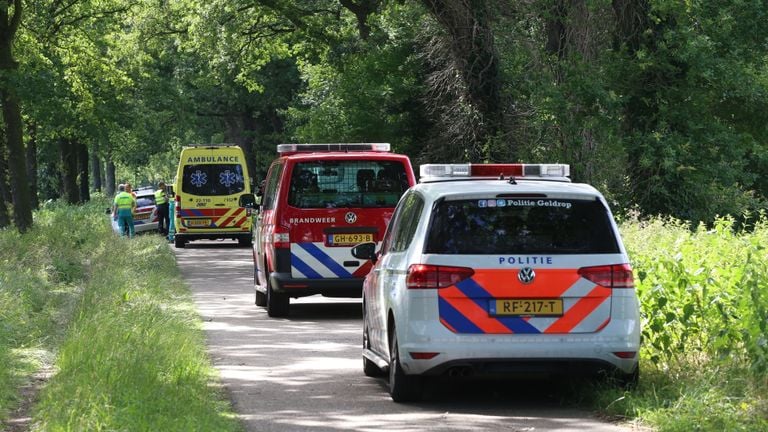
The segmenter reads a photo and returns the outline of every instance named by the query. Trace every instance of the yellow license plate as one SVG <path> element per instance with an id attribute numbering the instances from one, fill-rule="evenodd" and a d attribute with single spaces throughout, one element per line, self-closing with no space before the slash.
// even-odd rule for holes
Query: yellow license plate
<path id="1" fill-rule="evenodd" d="M 134 217 L 135 220 L 142 220 L 149 219 L 150 214 L 148 213 L 144 213 L 146 214 L 136 214 Z"/>
<path id="2" fill-rule="evenodd" d="M 186 226 L 191 227 L 206 227 L 210 226 L 210 219 L 189 219 L 184 222 L 186 222 Z"/>
<path id="3" fill-rule="evenodd" d="M 365 242 L 373 242 L 373 233 L 353 233 L 351 234 L 333 234 L 329 235 L 329 244 L 337 246 L 350 246 Z"/>
<path id="4" fill-rule="evenodd" d="M 508 299 L 496 300 L 492 302 L 490 314 L 497 316 L 563 316 L 563 300 L 559 298 L 555 299 Z"/>

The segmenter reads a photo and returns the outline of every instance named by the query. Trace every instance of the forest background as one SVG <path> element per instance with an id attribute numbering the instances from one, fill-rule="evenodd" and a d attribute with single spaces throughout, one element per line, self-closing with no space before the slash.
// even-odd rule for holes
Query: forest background
<path id="1" fill-rule="evenodd" d="M 93 190 L 111 195 L 117 182 L 130 181 L 136 185 L 172 180 L 180 148 L 191 143 L 234 142 L 245 149 L 254 178 L 261 180 L 279 142 L 389 142 L 417 164 L 427 162 L 558 162 L 571 164 L 573 181 L 592 183 L 608 197 L 617 212 L 672 216 L 695 223 L 710 223 L 725 213 L 747 221 L 766 206 L 768 161 L 768 31 L 768 4 L 763 1 L 737 0 L 303 0 L 0 0 L 0 227 L 14 226 L 24 233 L 33 223 L 32 212 L 43 200 L 88 201 Z"/>

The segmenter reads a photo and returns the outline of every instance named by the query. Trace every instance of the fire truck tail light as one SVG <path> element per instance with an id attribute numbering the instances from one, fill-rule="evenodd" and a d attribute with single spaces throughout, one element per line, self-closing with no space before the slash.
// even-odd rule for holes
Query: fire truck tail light
<path id="1" fill-rule="evenodd" d="M 275 248 L 290 248 L 290 236 L 288 230 L 285 228 L 280 226 L 276 226 L 272 236 L 272 243 Z"/>
<path id="2" fill-rule="evenodd" d="M 511 177 L 520 178 L 531 177 L 567 181 L 570 174 L 570 167 L 566 164 L 426 164 L 420 166 L 420 181 L 424 182 L 462 178 L 498 178 L 502 175 L 505 179 Z"/>
<path id="3" fill-rule="evenodd" d="M 446 266 L 442 266 L 419 264 L 413 264 L 408 269 L 406 277 L 406 285 L 408 289 L 435 289 L 448 287 L 456 284 L 472 276 L 474 272 L 473 268 Z"/>
<path id="4" fill-rule="evenodd" d="M 609 265 L 603 266 L 585 267 L 578 269 L 578 274 L 582 277 L 598 285 L 610 288 L 618 289 L 622 289 L 626 288 L 630 289 L 634 288 L 634 282 L 631 264 L 624 264 Z"/>

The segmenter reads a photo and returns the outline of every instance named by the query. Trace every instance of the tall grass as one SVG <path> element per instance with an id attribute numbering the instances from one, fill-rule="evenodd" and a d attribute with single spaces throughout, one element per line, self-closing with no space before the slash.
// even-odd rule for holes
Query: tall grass
<path id="1" fill-rule="evenodd" d="M 0 421 L 8 415 L 9 410 L 17 404 L 16 387 L 42 364 L 44 360 L 51 356 L 62 335 L 70 316 L 75 301 L 82 289 L 88 258 L 109 233 L 104 225 L 103 209 L 95 205 L 75 208 L 53 203 L 36 212 L 34 226 L 28 233 L 21 235 L 13 229 L 0 230 L 0 367 Z"/>
<path id="2" fill-rule="evenodd" d="M 608 392 L 602 395 L 611 411 L 640 418 L 662 430 L 710 430 L 745 431 L 768 430 L 768 240 L 768 221 L 764 217 L 750 230 L 736 230 L 732 219 L 720 218 L 711 229 L 703 226 L 693 228 L 680 221 L 669 219 L 622 223 L 621 230 L 634 267 L 643 321 L 641 357 L 641 386 L 635 391 L 622 394 Z"/>
<path id="3" fill-rule="evenodd" d="M 57 431 L 143 430 L 184 431 L 204 430 L 235 431 L 242 428 L 221 393 L 214 385 L 214 371 L 206 355 L 203 334 L 188 291 L 181 282 L 171 251 L 160 236 L 146 235 L 132 239 L 120 238 L 112 233 L 101 203 L 79 207 L 58 206 L 38 213 L 34 231 L 43 231 L 46 235 L 1 233 L 0 242 L 11 241 L 16 250 L 2 261 L 7 269 L 36 268 L 27 275 L 23 271 L 2 272 L 4 278 L 14 278 L 13 285 L 4 283 L 2 293 L 11 293 L 0 298 L 0 314 L 14 314 L 14 307 L 23 302 L 25 312 L 13 320 L 12 329 L 4 332 L 17 336 L 13 343 L 0 344 L 0 359 L 12 358 L 20 339 L 40 344 L 47 341 L 46 348 L 56 352 L 55 373 L 42 393 L 34 412 L 34 430 Z M 18 376 L 28 372 L 33 367 L 22 368 L 22 360 L 16 360 L 14 373 L 0 386 L 2 390 L 18 384 Z M 47 338 L 56 329 L 66 329 L 59 338 Z M 1 300 L 16 295 L 15 303 Z M 6 400 L 13 400 L 8 391 Z"/>

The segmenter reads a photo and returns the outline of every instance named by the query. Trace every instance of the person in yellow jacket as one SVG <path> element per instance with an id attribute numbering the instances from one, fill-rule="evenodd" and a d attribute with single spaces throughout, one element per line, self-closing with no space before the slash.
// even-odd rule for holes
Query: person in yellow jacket
<path id="1" fill-rule="evenodd" d="M 118 185 L 118 192 L 115 196 L 113 204 L 113 218 L 117 221 L 121 236 L 128 235 L 131 239 L 134 235 L 133 214 L 137 205 L 135 199 L 126 189 L 125 185 Z"/>
<path id="2" fill-rule="evenodd" d="M 165 183 L 161 181 L 158 184 L 158 189 L 154 193 L 158 219 L 158 230 L 161 235 L 167 235 L 170 223 L 169 216 L 169 202 Z"/>

